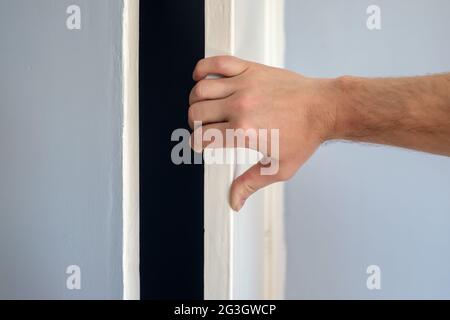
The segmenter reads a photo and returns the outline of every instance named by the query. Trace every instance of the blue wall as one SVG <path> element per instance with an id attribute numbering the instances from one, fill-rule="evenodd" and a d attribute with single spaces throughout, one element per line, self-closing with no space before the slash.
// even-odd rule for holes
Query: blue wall
<path id="1" fill-rule="evenodd" d="M 450 298 L 450 158 L 381 146 L 372 146 L 352 143 L 332 142 L 323 146 L 287 185 L 286 204 L 288 253 L 287 298 Z M 286 0 L 287 67 L 308 76 L 331 77 L 345 74 L 367 76 L 405 76 L 450 71 L 450 2 L 445 0 L 379 0 L 375 1 L 355 0 L 338 1 L 332 0 Z M 371 31 L 366 28 L 366 9 L 373 3 L 381 8 L 382 30 Z M 381 267 L 381 290 L 368 290 L 366 286 L 366 268 L 373 264 Z"/>
<path id="2" fill-rule="evenodd" d="M 122 72 L 121 68 L 122 26 L 122 0 L 38 0 L 1 0 L 0 5 L 0 270 L 0 299 L 59 299 L 122 298 Z M 74 4 L 81 8 L 81 30 L 70 30 L 66 27 L 67 7 Z M 81 268 L 81 290 L 68 290 L 66 269 L 72 264 Z"/>

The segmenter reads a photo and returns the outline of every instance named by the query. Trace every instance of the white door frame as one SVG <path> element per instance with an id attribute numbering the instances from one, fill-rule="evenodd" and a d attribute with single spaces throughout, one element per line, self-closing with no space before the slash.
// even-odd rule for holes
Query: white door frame
<path id="1" fill-rule="evenodd" d="M 207 149 L 204 154 L 205 162 L 205 202 L 204 206 L 205 222 L 205 232 L 204 291 L 205 299 L 282 299 L 284 292 L 285 254 L 283 219 L 283 186 L 279 183 L 259 191 L 248 200 L 245 206 L 238 215 L 229 207 L 229 188 L 234 178 L 252 165 L 214 164 L 214 152 L 225 152 L 227 157 L 234 159 L 242 150 L 234 150 L 228 149 L 216 151 Z M 205 56 L 226 55 L 233 55 L 249 60 L 274 66 L 282 67 L 284 54 L 284 0 L 205 0 Z"/>
<path id="2" fill-rule="evenodd" d="M 248 200 L 246 205 L 238 215 L 229 207 L 229 188 L 233 179 L 251 165 L 221 164 L 211 164 L 211 150 L 205 150 L 205 262 L 204 269 L 205 299 L 282 299 L 284 291 L 285 256 L 283 218 L 283 185 L 278 183 L 258 192 Z M 124 0 L 123 27 L 123 79 L 124 113 L 123 142 L 123 265 L 124 299 L 139 299 L 139 114 L 138 110 L 139 18 L 139 0 Z M 283 0 L 205 0 L 206 56 L 227 54 L 274 66 L 283 66 L 284 44 L 283 15 Z M 223 150 L 231 158 L 244 151 Z"/>
<path id="3" fill-rule="evenodd" d="M 123 46 L 122 50 L 123 93 L 123 132 L 122 151 L 123 181 L 123 241 L 123 256 L 122 260 L 123 278 L 123 298 L 126 300 L 136 300 L 140 299 L 139 254 L 139 0 L 124 0 L 122 36 L 123 38 L 122 42 Z"/>

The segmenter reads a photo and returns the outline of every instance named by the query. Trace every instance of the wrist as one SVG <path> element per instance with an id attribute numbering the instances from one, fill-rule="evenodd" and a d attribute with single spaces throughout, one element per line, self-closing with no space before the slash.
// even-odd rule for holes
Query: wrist
<path id="1" fill-rule="evenodd" d="M 355 103 L 351 101 L 352 97 L 357 86 L 358 78 L 346 76 L 335 78 L 307 78 L 300 76 L 299 86 L 296 91 L 300 93 L 298 97 L 297 104 L 301 109 L 303 113 L 305 106 L 309 106 L 307 114 L 316 136 L 321 143 L 329 140 L 340 139 L 348 139 L 357 128 L 356 110 L 354 110 Z M 304 92 L 308 92 L 311 100 L 307 100 L 306 105 Z"/>
<path id="2" fill-rule="evenodd" d="M 334 111 L 334 122 L 333 129 L 330 134 L 329 140 L 336 139 L 348 139 L 352 137 L 358 129 L 358 124 L 361 122 L 358 120 L 357 101 L 353 101 L 357 90 L 361 83 L 361 78 L 349 76 L 340 76 L 342 77 L 335 78 L 331 80 L 332 92 L 329 102 L 333 107 Z"/>

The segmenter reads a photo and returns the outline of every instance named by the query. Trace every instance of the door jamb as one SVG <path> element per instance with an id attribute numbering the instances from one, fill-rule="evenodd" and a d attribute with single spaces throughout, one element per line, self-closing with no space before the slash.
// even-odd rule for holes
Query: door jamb
<path id="1" fill-rule="evenodd" d="M 231 299 L 235 298 L 236 287 L 234 266 L 236 262 L 234 242 L 235 222 L 235 214 L 229 205 L 229 188 L 235 176 L 236 164 L 213 164 L 214 151 L 206 149 L 204 154 L 205 164 L 205 201 L 204 208 L 205 222 L 204 246 L 205 250 L 204 271 L 204 291 L 205 299 Z M 283 186 L 280 182 L 261 191 L 263 211 L 264 227 L 260 241 L 264 247 L 262 264 L 264 279 L 262 296 L 266 299 L 280 299 L 284 297 L 285 257 L 285 251 L 283 217 Z M 205 56 L 228 55 L 236 55 L 236 10 L 240 10 L 237 5 L 236 0 L 205 0 Z M 264 54 L 263 61 L 257 61 L 273 66 L 282 67 L 284 54 L 284 31 L 283 27 L 284 5 L 284 0 L 257 0 L 254 5 L 264 5 L 264 38 Z M 222 149 L 228 159 L 234 159 L 236 153 L 231 149 Z"/>

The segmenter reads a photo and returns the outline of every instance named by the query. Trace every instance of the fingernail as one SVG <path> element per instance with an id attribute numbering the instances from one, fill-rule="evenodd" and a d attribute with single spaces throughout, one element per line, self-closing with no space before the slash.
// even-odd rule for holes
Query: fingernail
<path id="1" fill-rule="evenodd" d="M 243 199 L 241 200 L 240 200 L 236 203 L 234 207 L 235 207 L 235 211 L 238 212 L 241 210 L 245 203 L 245 200 Z"/>

